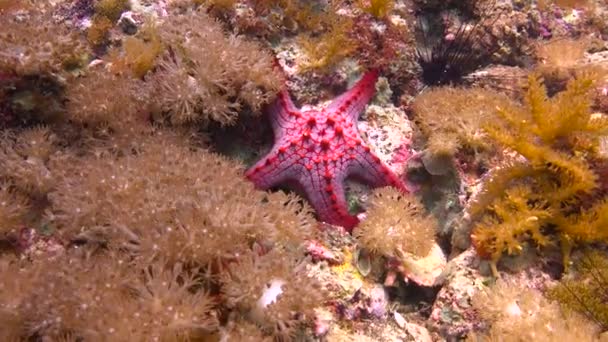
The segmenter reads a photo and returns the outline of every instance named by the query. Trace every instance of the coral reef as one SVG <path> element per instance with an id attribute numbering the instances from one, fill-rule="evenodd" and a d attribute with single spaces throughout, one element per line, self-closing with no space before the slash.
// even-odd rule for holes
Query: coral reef
<path id="1" fill-rule="evenodd" d="M 78 34 L 62 23 L 57 23 L 52 20 L 52 5 L 46 4 L 36 4 L 38 10 L 25 12 L 26 18 L 20 18 L 11 14 L 8 10 L 4 13 L 0 13 L 0 26 L 4 27 L 0 35 L 0 73 L 14 73 L 18 75 L 37 75 L 57 72 L 80 65 L 88 58 L 88 50 L 86 44 L 79 38 Z M 18 6 L 12 10 L 18 10 Z"/>
<path id="2" fill-rule="evenodd" d="M 608 57 L 608 5 L 605 1 L 433 0 L 76 0 L 0 0 L 0 341 L 303 341 L 602 340 L 606 334 L 605 272 L 608 214 Z"/>
<path id="3" fill-rule="evenodd" d="M 82 239 L 89 237 L 115 248 L 133 248 L 143 255 L 154 255 L 160 247 L 166 259 L 191 264 L 206 264 L 225 255 L 244 251 L 254 240 L 264 244 L 298 245 L 311 235 L 312 222 L 307 209 L 300 206 L 295 197 L 281 193 L 267 194 L 255 191 L 252 185 L 241 178 L 242 169 L 229 161 L 207 153 L 190 151 L 188 147 L 176 142 L 180 137 L 165 133 L 158 139 L 140 139 L 135 148 L 138 153 L 116 159 L 111 156 L 74 158 L 65 155 L 53 162 L 71 166 L 55 171 L 60 181 L 49 195 L 55 223 L 68 235 Z M 199 173 L 204 169 L 207 177 Z M 275 211 L 269 208 L 275 204 Z M 260 206 L 257 211 L 255 203 Z"/>
<path id="4" fill-rule="evenodd" d="M 3 271 L 21 275 L 8 277 L 3 275 L 2 288 L 21 284 L 18 296 L 10 290 L 11 299 L 2 300 L 4 325 L 16 320 L 14 335 L 25 337 L 30 336 L 93 338 L 112 332 L 121 337 L 129 336 L 143 339 L 192 336 L 193 331 L 211 333 L 218 329 L 217 316 L 222 303 L 212 297 L 217 288 L 213 279 L 220 275 L 249 273 L 263 285 L 278 275 L 290 283 L 295 275 L 275 273 L 278 263 L 285 263 L 282 269 L 287 271 L 291 262 L 302 261 L 301 245 L 312 236 L 312 219 L 307 208 L 300 205 L 295 197 L 281 193 L 269 194 L 255 191 L 252 185 L 241 178 L 242 169 L 228 160 L 188 146 L 187 139 L 165 132 L 158 132 L 147 138 L 139 134 L 136 153 L 122 156 L 100 150 L 103 154 L 79 156 L 61 153 L 51 156 L 48 164 L 53 186 L 48 192 L 44 217 L 29 224 L 39 224 L 42 220 L 66 240 L 79 246 L 55 257 L 43 252 L 41 260 L 9 261 Z M 321 303 L 319 297 L 307 297 L 309 302 L 300 302 L 300 295 L 287 289 L 276 295 L 270 319 L 252 321 L 261 326 L 274 326 L 279 316 L 293 325 L 305 322 L 305 311 Z M 18 230 L 26 203 L 3 207 L 2 222 Z M 232 287 L 238 280 L 234 279 L 225 285 L 232 295 L 226 304 L 230 308 L 246 294 L 260 296 L 242 286 Z M 264 260 L 272 260 L 271 268 L 247 269 L 251 254 Z M 15 198 L 19 190 L 5 188 L 2 195 Z M 302 289 L 306 275 L 299 272 L 298 288 Z M 11 160 L 12 164 L 28 164 L 23 160 Z M 262 328 L 268 335 L 280 332 Z M 314 291 L 314 281 L 309 279 L 310 291 Z M 130 322 L 120 317 L 132 317 Z M 52 317 L 53 324 L 45 324 Z"/>

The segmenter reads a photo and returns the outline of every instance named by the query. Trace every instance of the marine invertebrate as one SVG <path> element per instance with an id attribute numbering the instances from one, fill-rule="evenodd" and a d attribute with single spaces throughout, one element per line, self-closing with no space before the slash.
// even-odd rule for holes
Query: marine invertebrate
<path id="1" fill-rule="evenodd" d="M 588 341 L 598 340 L 598 330 L 596 326 L 574 311 L 561 310 L 557 302 L 545 298 L 542 293 L 537 290 L 526 288 L 522 288 L 522 284 L 517 284 L 512 281 L 499 280 L 496 284 L 477 293 L 472 300 L 473 307 L 477 310 L 488 326 L 487 331 L 472 334 L 470 341 L 487 340 L 498 340 L 521 341 L 531 340 L 540 341 L 554 341 L 560 339 L 571 341 L 581 340 Z"/>
<path id="2" fill-rule="evenodd" d="M 0 72 L 13 72 L 20 76 L 27 75 L 33 75 L 59 72 L 73 67 L 86 61 L 88 54 L 85 42 L 80 39 L 79 35 L 63 23 L 58 23 L 52 19 L 53 12 L 51 6 L 45 2 L 30 6 L 24 14 L 28 19 L 22 20 L 10 13 L 0 13 L 0 25 L 3 29 L 0 33 Z"/>
<path id="3" fill-rule="evenodd" d="M 542 59 L 543 67 L 548 67 L 562 69 L 567 69 L 572 68 L 583 58 L 588 46 L 589 42 L 583 39 L 577 39 L 579 40 L 563 38 L 561 39 L 553 39 L 553 40 L 540 45 L 537 48 L 537 56 Z"/>
<path id="4" fill-rule="evenodd" d="M 390 12 L 394 5 L 394 0 L 359 0 L 358 5 L 360 8 L 377 18 L 381 18 L 385 16 Z"/>
<path id="5" fill-rule="evenodd" d="M 453 16 L 443 17 L 440 11 L 428 11 L 426 15 L 419 14 L 416 29 L 418 61 L 422 69 L 422 79 L 428 85 L 441 85 L 458 83 L 462 77 L 480 67 L 489 63 L 489 59 L 498 47 L 489 47 L 483 38 L 486 33 L 486 27 L 491 27 L 500 18 L 500 14 L 492 13 L 496 5 L 496 1 L 473 1 L 473 6 L 481 2 L 480 17 L 467 20 Z"/>
<path id="6" fill-rule="evenodd" d="M 0 240 L 4 239 L 6 234 L 14 231 L 18 228 L 25 224 L 30 205 L 29 200 L 17 192 L 11 189 L 9 183 L 0 183 Z"/>
<path id="7" fill-rule="evenodd" d="M 409 253 L 419 257 L 427 256 L 433 244 L 437 223 L 432 217 L 425 213 L 422 204 L 410 194 L 404 194 L 393 188 L 386 187 L 375 190 L 366 214 L 366 219 L 356 227 L 353 232 L 362 247 L 373 253 L 394 257 L 399 257 L 405 253 Z"/>
<path id="8" fill-rule="evenodd" d="M 96 14 L 107 18 L 112 22 L 117 21 L 122 13 L 130 8 L 130 0 L 99 0 L 95 5 L 95 10 Z"/>
<path id="9" fill-rule="evenodd" d="M 191 270 L 186 270 L 180 265 L 166 265 L 161 259 L 144 266 L 130 263 L 119 255 L 111 253 L 95 256 L 86 260 L 72 251 L 51 260 L 37 260 L 33 262 L 13 261 L 0 266 L 0 289 L 7 290 L 0 293 L 0 323 L 3 327 L 0 336 L 11 335 L 23 340 L 36 336 L 52 339 L 58 339 L 70 336 L 76 339 L 98 340 L 102 339 L 169 340 L 186 340 L 217 328 L 218 323 L 214 313 L 217 304 L 204 290 L 200 290 L 200 279 Z M 6 294 L 12 294 L 12 298 L 7 298 Z"/>
<path id="10" fill-rule="evenodd" d="M 129 0 L 98 0 L 94 7 L 95 13 L 92 19 L 91 25 L 87 30 L 87 38 L 90 44 L 94 46 L 101 46 L 107 43 L 108 41 L 110 31 L 120 17 L 122 13 L 130 8 L 130 4 Z"/>
<path id="11" fill-rule="evenodd" d="M 102 243 L 113 248 L 126 248 L 144 256 L 155 256 L 160 250 L 169 263 L 179 261 L 187 265 L 206 266 L 249 248 L 254 242 L 267 246 L 278 244 L 296 249 L 311 235 L 313 219 L 308 207 L 299 203 L 297 197 L 279 192 L 270 194 L 255 190 L 251 183 L 243 179 L 241 166 L 227 159 L 190 147 L 186 136 L 165 131 L 160 131 L 142 139 L 141 135 L 130 145 L 135 154 L 123 151 L 124 156 L 117 158 L 111 153 L 77 158 L 67 155 L 53 161 L 56 177 L 61 179 L 49 196 L 57 227 L 70 239 Z"/>
<path id="12" fill-rule="evenodd" d="M 329 73 L 343 61 L 350 58 L 355 59 L 362 65 L 369 69 L 391 70 L 389 66 L 396 56 L 408 50 L 411 42 L 412 36 L 405 25 L 398 25 L 388 20 L 379 20 L 387 15 L 393 5 L 393 1 L 359 1 L 355 5 L 363 10 L 355 16 L 347 16 L 340 11 L 339 2 L 333 3 L 326 9 L 328 18 L 322 22 L 322 29 L 300 34 L 298 42 L 304 53 L 304 59 L 299 63 L 299 67 L 302 72 L 313 71 L 323 73 Z"/>
<path id="13" fill-rule="evenodd" d="M 98 137 L 102 136 L 106 137 L 113 133 L 113 138 L 129 135 L 140 128 L 141 124 L 146 122 L 148 115 L 145 111 L 148 107 L 147 101 L 147 90 L 143 81 L 132 78 L 129 74 L 117 74 L 107 71 L 102 65 L 98 65 L 89 69 L 80 77 L 70 79 L 65 90 L 66 101 L 64 117 L 74 123 L 85 126 L 92 131 L 92 135 Z M 118 149 L 128 146 L 129 141 L 125 141 L 126 144 L 116 144 Z"/>
<path id="14" fill-rule="evenodd" d="M 157 57 L 162 53 L 163 47 L 156 25 L 150 18 L 138 32 L 138 37 L 126 37 L 123 44 L 125 53 L 123 63 L 127 65 L 131 70 L 134 76 L 138 78 L 142 78 L 154 67 Z"/>
<path id="15" fill-rule="evenodd" d="M 356 128 L 356 120 L 374 94 L 378 71 L 369 71 L 349 90 L 332 101 L 326 108 L 319 110 L 298 110 L 292 102 L 287 91 L 283 90 L 269 109 L 269 113 L 274 133 L 274 145 L 271 151 L 248 170 L 245 175 L 260 189 L 267 189 L 285 183 L 293 183 L 305 193 L 320 219 L 329 223 L 340 225 L 350 231 L 359 220 L 348 212 L 343 185 L 344 180 L 349 176 L 355 176 L 374 187 L 390 185 L 406 192 L 405 185 L 363 142 Z"/>
<path id="16" fill-rule="evenodd" d="M 453 157 L 458 151 L 463 150 L 469 151 L 475 154 L 489 151 L 492 147 L 491 143 L 484 134 L 482 127 L 495 116 L 497 107 L 510 103 L 510 99 L 499 93 L 479 88 L 471 88 L 435 87 L 424 92 L 415 98 L 412 107 L 416 122 L 422 133 L 428 137 L 426 148 L 428 155 L 424 161 L 428 171 L 433 174 L 442 173 L 442 168 L 433 168 L 433 164 L 438 164 L 437 161 L 444 160 L 451 163 Z"/>
<path id="17" fill-rule="evenodd" d="M 93 46 L 100 46 L 106 43 L 109 37 L 109 32 L 113 27 L 114 25 L 112 21 L 106 17 L 102 16 L 97 16 L 93 18 L 91 25 L 87 30 L 87 39 L 89 43 Z"/>
<path id="18" fill-rule="evenodd" d="M 273 336 L 279 341 L 292 340 L 295 335 L 306 323 L 310 324 L 314 315 L 314 309 L 323 303 L 324 293 L 317 281 L 307 275 L 304 268 L 298 265 L 299 261 L 292 256 L 280 251 L 274 250 L 269 253 L 261 255 L 254 251 L 239 256 L 233 263 L 228 266 L 228 271 L 222 275 L 222 294 L 227 297 L 228 306 L 237 310 L 250 321 L 258 325 L 265 334 Z"/>
<path id="19" fill-rule="evenodd" d="M 572 270 L 554 287 L 550 289 L 548 293 L 549 297 L 556 300 L 567 310 L 572 310 L 584 315 L 590 320 L 596 323 L 604 331 L 608 330 L 608 307 L 605 301 L 608 295 L 608 260 L 602 251 L 585 251 L 583 255 L 575 262 Z M 603 208 L 605 213 L 606 208 Z"/>
<path id="20" fill-rule="evenodd" d="M 11 200 L 8 206 L 0 202 L 0 225 L 0 240 L 25 221 L 34 230 L 47 223 L 67 241 L 59 253 L 52 254 L 45 250 L 30 254 L 31 258 L 9 259 L 4 252 L 0 258 L 0 339 L 23 340 L 35 336 L 53 340 L 67 337 L 88 340 L 188 340 L 215 333 L 228 319 L 233 325 L 256 295 L 245 290 L 254 285 L 263 293 L 270 274 L 285 280 L 277 303 L 269 303 L 260 316 L 247 318 L 267 335 L 288 336 L 294 328 L 310 322 L 313 306 L 319 305 L 317 292 L 302 299 L 299 285 L 313 283 L 305 274 L 303 244 L 311 236 L 314 220 L 309 209 L 298 197 L 280 192 L 269 193 L 255 190 L 253 184 L 243 179 L 241 165 L 196 147 L 187 135 L 149 127 L 131 134 L 128 149 L 114 150 L 113 146 L 71 146 L 52 153 L 44 145 L 39 148 L 14 143 L 19 137 L 0 141 L 4 148 L 11 148 L 45 159 L 52 188 L 43 201 L 20 200 L 20 189 L 2 182 L 0 201 Z M 263 267 L 257 267 L 247 262 L 249 256 L 264 256 Z M 45 205 L 44 221 L 38 218 L 31 205 Z M 221 282 L 232 271 L 236 272 L 235 287 Z M 1 161 L 28 165 L 22 158 Z M 238 292 L 228 298 L 217 294 L 233 290 Z M 36 135 L 25 133 L 22 138 L 36 140 Z"/>
<path id="21" fill-rule="evenodd" d="M 356 50 L 357 44 L 355 40 L 349 36 L 353 27 L 353 21 L 348 18 L 343 18 L 332 22 L 327 30 L 322 34 L 315 37 L 307 36 L 301 36 L 299 41 L 306 55 L 306 59 L 302 64 L 301 68 L 305 71 L 310 70 L 327 71 L 345 58 L 351 55 Z"/>
<path id="22" fill-rule="evenodd" d="M 132 74 L 134 78 L 143 79 L 145 75 L 155 67 L 158 58 L 163 52 L 165 47 L 161 40 L 158 25 L 152 17 L 148 17 L 137 31 L 136 35 L 124 37 L 121 48 L 114 48 L 109 51 L 108 56 L 104 59 L 110 64 L 110 68 L 113 73 L 120 74 Z"/>
<path id="23" fill-rule="evenodd" d="M 29 129 L 19 132 L 5 132 L 0 145 L 0 178 L 6 181 L 10 182 L 12 188 L 18 190 L 21 195 L 25 195 L 33 199 L 39 200 L 44 199 L 46 195 L 54 185 L 55 180 L 51 175 L 49 168 L 49 160 L 56 151 L 55 141 L 55 137 L 47 127 L 38 127 Z"/>
<path id="24" fill-rule="evenodd" d="M 589 203 L 585 203 L 582 195 L 590 195 L 597 187 L 597 177 L 588 161 L 598 149 L 600 137 L 608 132 L 608 119 L 604 116 L 593 116 L 590 110 L 590 92 L 594 83 L 593 75 L 583 74 L 568 83 L 566 90 L 549 99 L 538 76 L 530 76 L 525 106 L 505 107 L 498 110 L 499 119 L 485 126 L 487 134 L 498 143 L 518 153 L 521 158 L 507 163 L 494 172 L 493 176 L 483 184 L 484 189 L 471 204 L 469 212 L 476 219 L 487 214 L 473 229 L 472 240 L 479 253 L 491 259 L 494 273 L 497 274 L 496 263 L 503 252 L 518 253 L 523 247 L 523 242 L 529 239 L 542 246 L 555 239 L 559 240 L 562 249 L 564 266 L 568 266 L 571 249 L 578 243 L 585 243 L 606 241 L 608 237 L 598 223 L 604 220 L 600 212 L 603 208 L 603 202 L 596 203 L 600 206 L 585 210 Z"/>
<path id="25" fill-rule="evenodd" d="M 211 14 L 221 20 L 228 20 L 236 32 L 266 38 L 278 38 L 281 33 L 295 33 L 299 31 L 318 31 L 329 25 L 337 16 L 335 12 L 337 8 L 343 2 L 334 0 L 326 1 L 312 0 L 308 1 L 298 0 L 269 0 L 257 1 L 215 0 L 209 1 L 197 0 L 196 3 L 207 3 Z"/>
<path id="26" fill-rule="evenodd" d="M 257 44 L 239 37 L 226 35 L 219 23 L 201 11 L 192 11 L 169 17 L 158 29 L 160 39 L 168 50 L 160 59 L 157 70 L 146 77 L 151 89 L 151 99 L 160 117 L 164 117 L 176 125 L 192 122 L 208 123 L 214 121 L 224 125 L 234 124 L 244 105 L 256 112 L 265 104 L 274 98 L 282 83 L 282 77 L 274 68 L 273 58 Z"/>

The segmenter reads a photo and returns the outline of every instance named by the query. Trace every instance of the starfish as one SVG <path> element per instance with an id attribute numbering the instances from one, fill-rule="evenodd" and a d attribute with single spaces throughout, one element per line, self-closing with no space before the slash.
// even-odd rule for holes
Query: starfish
<path id="1" fill-rule="evenodd" d="M 286 89 L 279 93 L 276 101 L 270 105 L 268 111 L 274 134 L 274 145 L 270 152 L 244 173 L 246 177 L 254 183 L 257 188 L 264 190 L 283 184 L 290 185 L 303 192 L 315 210 L 319 220 L 332 224 L 342 226 L 349 231 L 359 222 L 356 216 L 349 214 L 347 207 L 343 183 L 347 177 L 353 177 L 373 187 L 386 186 L 390 185 L 406 192 L 405 184 L 365 145 L 357 129 L 356 123 L 359 116 L 374 95 L 378 72 L 374 70 L 368 72 L 350 89 L 332 101 L 326 108 L 319 110 L 301 110 L 295 107 Z"/>

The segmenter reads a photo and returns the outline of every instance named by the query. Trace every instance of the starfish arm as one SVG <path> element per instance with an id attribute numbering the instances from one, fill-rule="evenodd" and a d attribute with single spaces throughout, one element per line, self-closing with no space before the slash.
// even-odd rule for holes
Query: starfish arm
<path id="1" fill-rule="evenodd" d="M 319 220 L 332 224 L 344 227 L 347 231 L 351 231 L 359 221 L 355 216 L 349 214 L 343 184 L 343 179 L 334 177 L 332 178 L 325 178 L 321 175 L 321 171 L 309 176 L 310 181 L 305 181 L 301 183 L 303 189 L 306 194 L 307 198 L 314 208 Z"/>
<path id="2" fill-rule="evenodd" d="M 331 102 L 327 109 L 330 112 L 343 113 L 354 121 L 356 121 L 365 108 L 365 107 L 373 97 L 375 92 L 375 85 L 378 78 L 378 70 L 371 70 L 366 73 L 354 86 Z"/>
<path id="3" fill-rule="evenodd" d="M 347 173 L 373 187 L 392 186 L 404 192 L 409 192 L 404 182 L 386 165 L 375 155 L 371 151 L 369 147 L 360 145 L 354 149 L 353 156 L 355 157 L 349 161 L 347 168 Z"/>
<path id="4" fill-rule="evenodd" d="M 273 130 L 275 141 L 280 141 L 283 137 L 288 127 L 289 127 L 294 118 L 298 116 L 299 112 L 298 108 L 293 103 L 287 90 L 284 89 L 278 94 L 277 98 L 268 108 L 268 113 Z"/>
<path id="5" fill-rule="evenodd" d="M 246 171 L 245 176 L 254 183 L 258 189 L 266 190 L 283 183 L 297 179 L 302 172 L 302 164 L 298 155 L 292 149 L 285 147 L 279 147 L 274 149 Z"/>

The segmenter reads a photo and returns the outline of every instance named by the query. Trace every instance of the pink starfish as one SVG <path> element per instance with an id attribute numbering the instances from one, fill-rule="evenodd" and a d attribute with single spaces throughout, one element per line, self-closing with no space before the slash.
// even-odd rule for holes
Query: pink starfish
<path id="1" fill-rule="evenodd" d="M 289 184 L 302 190 L 315 210 L 319 219 L 332 224 L 343 226 L 349 231 L 358 223 L 358 218 L 348 213 L 343 184 L 347 177 L 352 176 L 373 187 L 391 185 L 407 192 L 405 185 L 363 142 L 357 129 L 356 122 L 360 114 L 373 96 L 378 75 L 377 71 L 370 71 L 353 87 L 333 101 L 323 110 L 299 110 L 293 103 L 287 91 L 283 90 L 269 109 L 269 113 L 274 133 L 274 145 L 271 151 L 246 172 L 246 177 L 255 183 L 257 188 L 264 190 L 282 184 Z"/>

